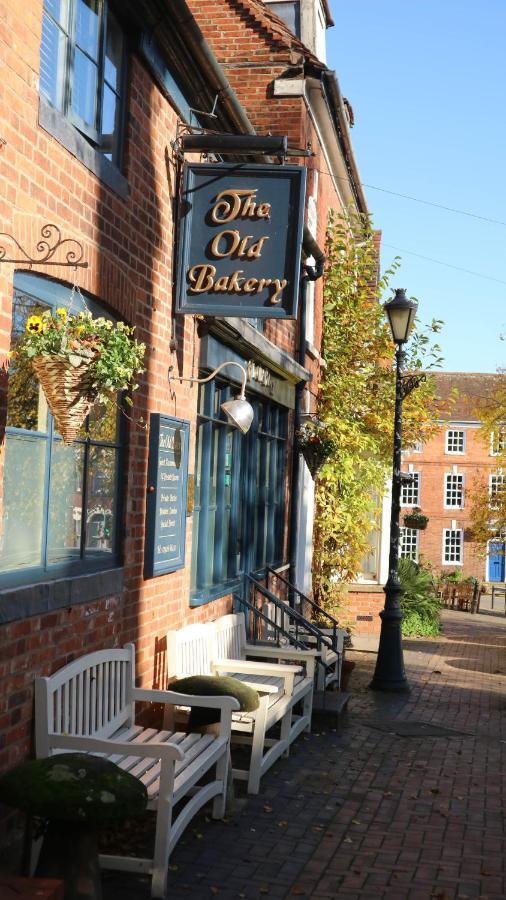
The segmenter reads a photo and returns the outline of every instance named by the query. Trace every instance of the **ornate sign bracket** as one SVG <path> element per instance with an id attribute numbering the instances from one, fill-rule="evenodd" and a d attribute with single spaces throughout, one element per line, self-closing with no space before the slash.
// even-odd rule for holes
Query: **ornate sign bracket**
<path id="1" fill-rule="evenodd" d="M 415 389 L 422 383 L 426 381 L 426 374 L 420 374 L 418 375 L 406 375 L 402 377 L 402 399 L 404 399 Z"/>
<path id="2" fill-rule="evenodd" d="M 32 267 L 33 265 L 64 266 L 87 268 L 89 263 L 83 260 L 84 250 L 82 244 L 75 239 L 71 238 L 62 239 L 61 230 L 54 224 L 48 223 L 41 227 L 41 237 L 36 246 L 37 256 L 32 256 L 25 250 L 13 235 L 6 233 L 0 232 L 0 263 L 21 263 Z M 5 246 L 4 239 L 11 242 L 16 249 L 12 250 L 12 255 L 8 255 L 8 247 Z M 15 255 L 19 253 L 19 258 Z"/>

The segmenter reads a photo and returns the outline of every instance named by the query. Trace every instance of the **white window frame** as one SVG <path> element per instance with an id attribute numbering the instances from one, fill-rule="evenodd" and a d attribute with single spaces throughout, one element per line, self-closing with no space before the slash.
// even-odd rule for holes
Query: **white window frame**
<path id="1" fill-rule="evenodd" d="M 442 538 L 442 564 L 448 566 L 463 566 L 464 560 L 464 553 L 463 528 L 451 528 L 444 528 Z M 460 553 L 459 552 L 460 559 L 446 559 L 446 543 L 447 535 L 451 537 L 452 533 L 454 535 L 459 535 L 459 547 Z"/>
<path id="2" fill-rule="evenodd" d="M 495 472 L 490 473 L 489 478 L 489 495 L 490 501 L 499 496 L 506 491 L 506 474 L 501 468 Z M 504 487 L 502 491 L 493 490 L 493 481 L 496 480 Z"/>
<path id="3" fill-rule="evenodd" d="M 490 437 L 490 447 L 489 456 L 498 456 L 506 451 L 506 426 L 502 426 L 496 431 L 492 431 Z M 497 444 L 496 441 L 496 434 L 497 436 Z"/>
<path id="4" fill-rule="evenodd" d="M 453 471 L 451 472 L 445 472 L 444 479 L 444 509 L 464 509 L 465 481 L 465 477 L 463 473 Z M 460 503 L 448 503 L 448 493 L 458 489 L 450 487 L 448 483 L 450 479 L 461 479 L 461 499 Z"/>
<path id="5" fill-rule="evenodd" d="M 400 532 L 399 553 L 400 558 L 407 558 L 412 560 L 413 562 L 418 563 L 419 559 L 419 530 L 417 529 L 401 526 Z M 404 553 L 404 540 L 407 536 L 410 540 L 409 543 L 410 545 L 410 549 L 415 553 Z"/>
<path id="6" fill-rule="evenodd" d="M 407 472 L 412 476 L 416 476 L 416 499 L 410 500 L 404 500 L 404 493 L 413 492 L 413 498 L 415 498 L 415 483 L 411 484 L 401 484 L 401 508 L 411 508 L 420 506 L 421 490 L 421 473 L 412 471 Z"/>
<path id="7" fill-rule="evenodd" d="M 454 428 L 446 429 L 445 442 L 445 453 L 451 455 L 464 455 L 466 452 L 466 433 L 465 429 Z M 450 436 L 455 434 L 462 434 L 462 449 L 454 450 L 456 449 L 450 449 Z"/>

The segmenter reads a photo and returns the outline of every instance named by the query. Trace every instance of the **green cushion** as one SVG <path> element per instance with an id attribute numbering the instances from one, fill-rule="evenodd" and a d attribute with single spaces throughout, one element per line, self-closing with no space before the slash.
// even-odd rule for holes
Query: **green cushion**
<path id="1" fill-rule="evenodd" d="M 0 778 L 0 799 L 6 804 L 40 817 L 71 822 L 93 822 L 99 825 L 138 815 L 145 810 L 147 803 L 147 792 L 145 786 L 136 778 L 109 761 L 95 756 L 82 753 L 64 753 L 47 758 L 27 761 Z"/>
<path id="2" fill-rule="evenodd" d="M 190 676 L 174 681 L 169 685 L 169 689 L 176 692 L 190 695 L 213 696 L 231 696 L 239 701 L 241 711 L 251 712 L 257 709 L 259 705 L 259 696 L 257 691 L 235 678 L 228 676 L 199 676 Z M 200 707 L 193 707 L 190 714 L 189 727 L 199 727 L 219 721 L 220 716 L 218 710 Z"/>

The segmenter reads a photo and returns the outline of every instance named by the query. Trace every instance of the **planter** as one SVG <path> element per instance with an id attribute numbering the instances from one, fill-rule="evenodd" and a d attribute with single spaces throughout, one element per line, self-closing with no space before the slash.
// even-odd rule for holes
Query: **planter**
<path id="1" fill-rule="evenodd" d="M 309 443 L 300 449 L 306 463 L 313 479 L 317 477 L 320 470 L 327 460 L 330 454 L 323 452 L 321 446 L 316 444 L 312 447 Z"/>
<path id="2" fill-rule="evenodd" d="M 412 515 L 404 515 L 404 527 L 420 530 L 425 530 L 427 526 L 428 522 L 428 517 L 424 516 Z"/>
<path id="3" fill-rule="evenodd" d="M 77 436 L 96 398 L 91 383 L 90 366 L 95 357 L 90 358 L 74 356 L 77 365 L 72 364 L 65 356 L 35 356 L 32 361 L 32 365 L 43 390 L 49 407 L 54 417 L 57 428 L 65 444 L 70 444 Z"/>

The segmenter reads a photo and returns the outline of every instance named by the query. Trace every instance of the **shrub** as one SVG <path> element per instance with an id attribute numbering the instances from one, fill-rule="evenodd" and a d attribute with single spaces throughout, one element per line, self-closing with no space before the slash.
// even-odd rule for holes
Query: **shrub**
<path id="1" fill-rule="evenodd" d="M 401 591 L 400 603 L 403 614 L 402 631 L 405 636 L 433 636 L 439 634 L 440 628 L 439 616 L 441 605 L 436 593 L 432 575 L 429 571 L 411 560 L 403 558 L 399 560 L 399 577 L 401 584 Z"/>

